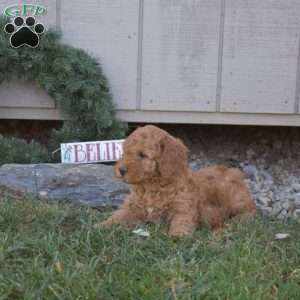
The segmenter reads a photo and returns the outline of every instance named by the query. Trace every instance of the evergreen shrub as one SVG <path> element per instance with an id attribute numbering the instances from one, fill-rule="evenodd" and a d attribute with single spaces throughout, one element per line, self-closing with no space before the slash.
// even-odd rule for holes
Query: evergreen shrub
<path id="1" fill-rule="evenodd" d="M 28 142 L 22 139 L 17 138 L 13 137 L 4 137 L 0 135 L 0 165 L 10 163 L 38 163 L 42 162 L 45 163 L 50 162 L 51 158 L 50 154 L 47 148 L 38 143 L 34 141 Z"/>

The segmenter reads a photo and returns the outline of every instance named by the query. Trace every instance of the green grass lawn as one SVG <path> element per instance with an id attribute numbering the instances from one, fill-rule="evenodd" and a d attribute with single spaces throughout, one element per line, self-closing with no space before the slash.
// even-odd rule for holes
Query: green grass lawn
<path id="1" fill-rule="evenodd" d="M 2 201 L 0 205 L 0 299 L 102 299 L 106 300 L 113 299 L 170 299 L 174 300 L 185 299 L 265 299 L 300 299 L 300 225 L 296 223 L 285 223 L 257 218 L 241 225 L 238 221 L 230 221 L 222 237 L 218 238 L 206 230 L 198 230 L 192 238 L 175 241 L 169 239 L 164 233 L 166 228 L 152 225 L 145 228 L 152 234 L 149 238 L 140 238 L 127 229 L 118 227 L 103 231 L 93 229 L 93 224 L 106 216 L 92 209 L 74 207 L 66 205 L 48 204 L 30 200 L 14 202 Z M 284 240 L 274 240 L 274 235 L 279 232 L 290 233 L 291 238 Z"/>

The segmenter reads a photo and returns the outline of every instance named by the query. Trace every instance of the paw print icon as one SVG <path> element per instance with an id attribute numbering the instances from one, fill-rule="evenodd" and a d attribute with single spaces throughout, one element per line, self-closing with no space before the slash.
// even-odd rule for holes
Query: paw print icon
<path id="1" fill-rule="evenodd" d="M 4 30 L 7 34 L 11 34 L 10 39 L 11 47 L 18 48 L 24 45 L 26 45 L 30 47 L 35 48 L 39 45 L 39 35 L 43 33 L 45 28 L 43 24 L 39 23 L 36 24 L 35 18 L 29 15 L 25 20 L 19 16 L 14 19 L 12 23 L 5 24 Z"/>

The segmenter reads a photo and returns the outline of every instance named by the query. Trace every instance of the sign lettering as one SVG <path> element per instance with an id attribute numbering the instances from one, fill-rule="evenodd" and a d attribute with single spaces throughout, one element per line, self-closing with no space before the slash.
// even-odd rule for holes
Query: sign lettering
<path id="1" fill-rule="evenodd" d="M 123 152 L 123 144 L 124 140 L 113 140 L 109 141 L 84 142 L 80 143 L 69 143 L 61 144 L 61 163 L 83 163 L 106 162 L 119 160 L 122 156 Z"/>

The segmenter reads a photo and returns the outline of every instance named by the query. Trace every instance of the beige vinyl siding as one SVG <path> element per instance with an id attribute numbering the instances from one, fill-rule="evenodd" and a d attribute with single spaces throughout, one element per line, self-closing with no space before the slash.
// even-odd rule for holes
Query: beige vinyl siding
<path id="1" fill-rule="evenodd" d="M 46 6 L 48 10 L 47 16 L 38 19 L 48 27 L 56 26 L 62 29 L 64 42 L 84 49 L 94 56 L 98 58 L 109 81 L 119 116 L 126 121 L 141 122 L 236 124 L 282 125 L 300 126 L 299 103 L 299 78 L 300 2 L 296 0 L 124 0 L 90 0 L 82 1 L 52 0 L 50 1 L 29 1 Z M 63 118 L 56 108 L 52 99 L 32 83 L 3 83 L 0 87 L 0 118 L 53 119 Z M 12 2 L 6 0 L 0 2 L 0 11 Z"/>

